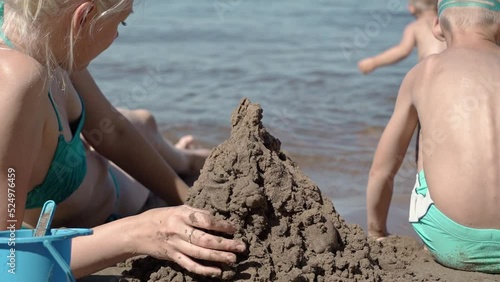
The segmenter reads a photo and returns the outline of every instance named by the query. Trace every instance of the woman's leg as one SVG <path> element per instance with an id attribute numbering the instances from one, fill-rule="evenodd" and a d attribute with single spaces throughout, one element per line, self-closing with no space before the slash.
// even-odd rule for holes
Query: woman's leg
<path id="1" fill-rule="evenodd" d="M 128 110 L 120 108 L 120 112 L 135 126 L 158 151 L 160 154 L 167 162 L 171 166 L 173 170 L 182 175 L 188 175 L 197 174 L 203 166 L 205 160 L 210 153 L 210 150 L 204 149 L 198 149 L 194 148 L 194 138 L 191 136 L 185 136 L 180 139 L 178 143 L 174 146 L 163 137 L 159 131 L 156 121 L 152 114 L 146 110 Z"/>
<path id="2" fill-rule="evenodd" d="M 115 186 L 117 200 L 114 214 L 109 216 L 125 217 L 138 214 L 143 208 L 151 192 L 132 177 L 113 163 L 109 162 L 109 176 L 112 180 Z"/>

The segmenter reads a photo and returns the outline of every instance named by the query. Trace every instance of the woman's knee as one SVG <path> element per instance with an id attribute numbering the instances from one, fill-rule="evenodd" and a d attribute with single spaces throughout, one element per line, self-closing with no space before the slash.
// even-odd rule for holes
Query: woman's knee
<path id="1" fill-rule="evenodd" d="M 136 120 L 141 124 L 152 130 L 157 130 L 157 125 L 156 120 L 152 113 L 150 111 L 143 109 L 136 109 L 138 110 L 133 110 L 132 113 Z"/>

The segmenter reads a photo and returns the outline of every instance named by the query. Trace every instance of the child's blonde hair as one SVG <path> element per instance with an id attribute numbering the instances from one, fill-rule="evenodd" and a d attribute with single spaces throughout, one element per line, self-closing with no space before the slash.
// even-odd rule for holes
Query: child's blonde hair
<path id="1" fill-rule="evenodd" d="M 416 13 L 420 13 L 424 11 L 431 10 L 433 10 L 437 12 L 437 6 L 438 0 L 410 0 L 409 3 L 411 5 L 415 8 L 416 12 Z"/>
<path id="2" fill-rule="evenodd" d="M 500 25 L 500 12 L 490 10 L 485 8 L 477 7 L 452 7 L 444 10 L 441 14 L 439 18 L 442 29 L 447 31 L 451 31 L 455 28 L 462 29 L 466 29 L 470 27 L 477 26 L 486 27 L 494 25 Z M 440 3 L 443 0 L 439 0 Z"/>
<path id="3" fill-rule="evenodd" d="M 60 19 L 65 16 L 68 12 L 82 4 L 83 0 L 78 1 L 72 0 L 4 0 L 9 9 L 8 13 L 4 15 L 4 20 L 3 33 L 8 34 L 15 35 L 18 43 L 23 45 L 22 51 L 31 56 L 35 54 L 43 57 L 49 72 L 55 68 L 58 64 L 50 47 L 50 40 L 53 35 L 53 31 L 51 27 L 56 24 L 60 24 Z M 91 0 L 94 4 L 98 14 L 92 21 L 92 26 L 99 20 L 114 13 L 122 11 L 130 0 Z M 77 35 L 71 33 L 67 35 L 68 42 L 63 43 L 68 44 L 69 50 L 66 60 L 63 64 L 65 69 L 71 72 L 74 62 L 74 54 L 73 50 Z"/>

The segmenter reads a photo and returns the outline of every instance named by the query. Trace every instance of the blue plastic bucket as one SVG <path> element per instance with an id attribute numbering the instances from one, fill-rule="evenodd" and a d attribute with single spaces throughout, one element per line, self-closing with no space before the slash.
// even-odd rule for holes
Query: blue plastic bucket
<path id="1" fill-rule="evenodd" d="M 1 266 L 0 281 L 19 282 L 61 282 L 76 281 L 69 267 L 71 254 L 71 241 L 74 237 L 93 234 L 91 229 L 51 229 L 49 235 L 41 237 L 33 237 L 34 230 L 17 230 L 13 233 L 9 231 L 0 231 L 0 260 Z"/>

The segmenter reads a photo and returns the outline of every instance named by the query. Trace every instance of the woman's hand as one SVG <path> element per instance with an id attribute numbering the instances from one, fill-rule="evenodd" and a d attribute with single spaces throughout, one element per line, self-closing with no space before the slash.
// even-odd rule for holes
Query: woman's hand
<path id="1" fill-rule="evenodd" d="M 246 248 L 243 242 L 226 239 L 222 237 L 211 235 L 201 230 L 209 230 L 233 234 L 237 229 L 226 221 L 218 220 L 205 211 L 196 209 L 183 205 L 183 206 L 155 209 L 147 211 L 137 216 L 138 226 L 132 241 L 135 245 L 134 253 L 150 255 L 158 259 L 167 259 L 175 262 L 190 272 L 206 276 L 219 277 L 222 272 L 219 268 L 203 266 L 193 259 L 227 263 L 236 263 L 236 256 L 233 252 L 243 252 Z"/>

